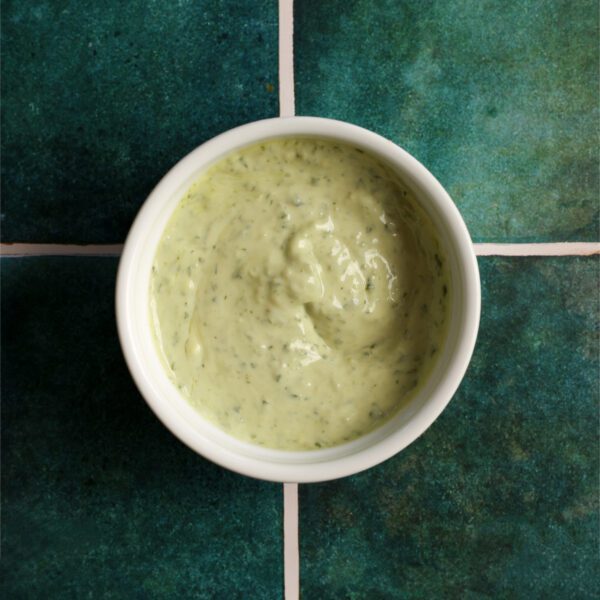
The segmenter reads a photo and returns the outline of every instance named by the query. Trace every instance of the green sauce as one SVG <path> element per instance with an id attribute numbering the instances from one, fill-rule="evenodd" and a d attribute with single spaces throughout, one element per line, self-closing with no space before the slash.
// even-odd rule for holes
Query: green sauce
<path id="1" fill-rule="evenodd" d="M 448 273 L 439 241 L 431 221 L 393 171 L 364 152 L 350 146 L 316 138 L 285 138 L 267 141 L 232 154 L 210 167 L 186 193 L 167 225 L 156 254 L 151 281 L 151 317 L 157 343 L 170 377 L 190 403 L 218 426 L 239 439 L 274 448 L 295 450 L 324 448 L 349 441 L 383 424 L 416 392 L 435 361 L 446 334 L 450 293 Z"/>

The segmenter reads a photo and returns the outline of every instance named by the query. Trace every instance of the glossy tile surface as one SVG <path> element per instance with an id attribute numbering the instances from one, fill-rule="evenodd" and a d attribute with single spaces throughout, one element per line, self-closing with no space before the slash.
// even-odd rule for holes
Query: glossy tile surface
<path id="1" fill-rule="evenodd" d="M 0 593 L 1 598 L 282 598 L 282 493 L 279 485 L 255 481 L 224 470 L 200 458 L 174 438 L 157 420 L 138 394 L 125 367 L 116 336 L 113 307 L 116 258 L 14 258 L 2 260 L 2 550 Z"/>
<path id="2" fill-rule="evenodd" d="M 599 230 L 598 136 L 599 78 L 597 1 L 529 0 L 522 2 L 488 0 L 434 1 L 416 2 L 385 0 L 375 3 L 368 0 L 332 1 L 301 0 L 295 3 L 295 52 L 296 104 L 298 113 L 343 119 L 374 130 L 398 143 L 425 164 L 447 189 L 460 208 L 475 241 L 513 242 L 528 241 L 597 241 Z"/>
<path id="3" fill-rule="evenodd" d="M 483 288 L 483 315 L 477 347 L 465 381 L 445 412 L 423 436 L 401 454 L 364 474 L 330 483 L 300 486 L 301 583 L 305 598 L 597 598 L 600 592 L 597 575 L 599 531 L 598 513 L 599 453 L 598 426 L 599 258 L 564 258 L 485 258 L 480 260 Z"/>
<path id="4" fill-rule="evenodd" d="M 277 115 L 277 3 L 273 0 L 171 2 L 66 0 L 59 2 L 9 0 L 2 5 L 2 231 L 3 241 L 111 243 L 122 242 L 140 204 L 168 169 L 196 146 L 220 132 L 249 121 Z"/>

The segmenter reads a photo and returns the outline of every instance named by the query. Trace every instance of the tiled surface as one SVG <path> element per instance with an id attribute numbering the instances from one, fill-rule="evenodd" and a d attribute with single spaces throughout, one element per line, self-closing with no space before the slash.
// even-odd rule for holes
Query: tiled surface
<path id="1" fill-rule="evenodd" d="M 336 0 L 325 2 L 302 0 L 295 2 L 296 105 L 298 113 L 338 118 L 371 128 L 403 146 L 425 164 L 446 187 L 462 211 L 475 241 L 598 241 L 598 96 L 599 74 L 598 45 L 598 3 L 592 0 L 527 0 L 523 2 L 486 0 L 408 2 L 404 1 Z"/>
<path id="2" fill-rule="evenodd" d="M 59 2 L 13 0 L 2 3 L 2 233 L 3 241 L 113 243 L 122 242 L 136 212 L 151 189 L 174 163 L 207 138 L 248 121 L 277 115 L 277 2 L 273 0 L 245 1 L 207 0 L 172 2 L 67 0 Z"/>
<path id="3" fill-rule="evenodd" d="M 598 302 L 599 258 L 481 258 L 484 297 L 481 334 L 471 368 L 457 396 L 430 430 L 402 454 L 358 477 L 300 488 L 301 585 L 304 599 L 481 598 L 598 598 Z M 129 377 L 117 343 L 113 310 L 116 258 L 13 258 L 2 260 L 2 506 L 0 596 L 4 598 L 282 598 L 282 487 L 249 480 L 206 462 L 179 443 L 146 408 Z M 295 0 L 296 104 L 299 113 L 341 118 L 372 128 L 404 146 L 434 172 L 456 200 L 476 242 L 598 241 L 598 5 L 589 0 L 372 2 Z M 177 2 L 6 1 L 2 11 L 2 241 L 121 243 L 138 207 L 163 172 L 198 143 L 234 125 L 277 114 L 277 4 L 274 0 Z"/>
<path id="4" fill-rule="evenodd" d="M 233 474 L 201 459 L 177 441 L 153 416 L 135 389 L 124 364 L 117 341 L 113 309 L 115 258 L 31 258 L 2 260 L 2 547 L 0 594 L 1 598 L 248 598 L 280 599 L 282 587 L 282 486 L 252 480 Z"/>
<path id="5" fill-rule="evenodd" d="M 420 439 L 400 455 L 363 474 L 335 482 L 300 487 L 301 585 L 305 598 L 597 598 L 600 594 L 598 574 L 598 436 L 599 260 L 594 258 L 480 258 L 483 288 L 483 316 L 478 343 L 469 372 L 458 393 L 441 417 Z"/>

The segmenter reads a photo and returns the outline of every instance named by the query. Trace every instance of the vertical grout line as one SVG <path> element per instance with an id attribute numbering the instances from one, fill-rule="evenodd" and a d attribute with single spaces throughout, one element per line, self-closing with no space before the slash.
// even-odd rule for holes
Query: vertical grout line
<path id="1" fill-rule="evenodd" d="M 284 517 L 283 521 L 284 563 L 284 594 L 285 600 L 298 600 L 300 595 L 299 531 L 298 506 L 298 483 L 283 483 L 283 491 Z M 290 117 L 295 115 L 294 78 L 293 27 L 293 0 L 279 0 L 279 93 L 280 117 Z"/>
<path id="2" fill-rule="evenodd" d="M 283 483 L 284 509 L 284 578 L 285 600 L 299 600 L 300 571 L 299 556 L 298 507 L 298 483 Z"/>
<path id="3" fill-rule="evenodd" d="M 293 28 L 293 0 L 279 0 L 279 93 L 280 117 L 290 117 L 295 115 L 294 78 Z"/>

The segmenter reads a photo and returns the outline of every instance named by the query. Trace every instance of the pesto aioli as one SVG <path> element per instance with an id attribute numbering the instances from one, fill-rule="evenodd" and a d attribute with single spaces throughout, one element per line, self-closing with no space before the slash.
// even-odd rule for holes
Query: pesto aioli
<path id="1" fill-rule="evenodd" d="M 194 407 L 218 426 L 239 439 L 274 448 L 294 450 L 323 448 L 346 442 L 381 425 L 418 389 L 444 341 L 448 316 L 449 279 L 437 235 L 430 220 L 390 169 L 359 149 L 323 139 L 299 137 L 270 140 L 232 153 L 208 169 L 186 193 L 167 225 L 155 257 L 151 281 L 151 318 L 158 346 L 171 379 Z"/>

